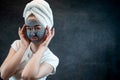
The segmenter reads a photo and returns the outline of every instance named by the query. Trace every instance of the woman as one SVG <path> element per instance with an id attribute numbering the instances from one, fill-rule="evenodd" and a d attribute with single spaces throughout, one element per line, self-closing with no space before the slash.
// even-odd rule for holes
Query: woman
<path id="1" fill-rule="evenodd" d="M 58 57 L 53 54 L 48 47 L 49 44 L 55 33 L 55 29 L 53 27 L 52 29 L 53 23 L 53 18 L 51 12 L 51 10 L 47 2 L 43 0 L 34 0 L 27 4 L 24 10 L 24 14 L 23 15 L 25 19 L 25 23 L 22 28 L 19 28 L 18 32 L 20 39 L 13 42 L 13 43 L 11 46 L 9 53 L 7 57 L 3 63 L 0 69 L 2 79 L 5 80 L 9 79 L 10 80 L 46 80 L 47 76 L 51 74 L 54 74 L 58 65 L 59 61 Z M 36 4 L 38 4 L 37 6 L 36 8 Z M 27 31 L 27 35 L 26 37 L 26 33 Z M 46 10 L 44 9 L 47 8 Z M 42 8 L 41 6 L 42 4 Z M 33 10 L 30 10 L 31 9 Z M 30 11 L 32 12 L 29 12 Z M 46 12 L 47 11 L 49 12 Z"/>

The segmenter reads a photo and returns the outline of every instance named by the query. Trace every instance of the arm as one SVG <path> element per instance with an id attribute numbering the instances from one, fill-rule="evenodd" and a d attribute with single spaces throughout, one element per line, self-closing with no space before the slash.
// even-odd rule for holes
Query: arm
<path id="1" fill-rule="evenodd" d="M 2 64 L 0 68 L 0 78 L 1 76 L 1 71 L 2 69 L 5 65 L 12 57 L 14 55 L 15 51 L 11 48 L 9 51 L 9 53 L 6 58 Z"/>
<path id="2" fill-rule="evenodd" d="M 1 77 L 5 80 L 9 78 L 16 70 L 15 70 L 17 66 L 20 62 L 22 58 L 25 51 L 29 44 L 29 39 L 28 41 L 25 35 L 26 28 L 25 27 L 27 26 L 23 25 L 22 29 L 19 28 L 18 33 L 21 40 L 20 47 L 18 51 L 17 52 L 12 48 L 11 48 L 7 57 L 2 65 L 0 69 L 1 75 Z"/>
<path id="3" fill-rule="evenodd" d="M 7 62 L 11 59 L 15 52 L 13 51 L 15 50 L 11 50 L 10 48 L 9 53 L 6 58 L 2 64 L 0 68 L 0 74 L 1 72 L 2 67 L 7 63 L 5 62 Z"/>
<path id="4" fill-rule="evenodd" d="M 45 47 L 41 47 L 40 50 L 39 50 L 34 54 L 32 58 L 28 63 L 24 69 L 22 74 L 22 78 L 26 79 L 25 80 L 29 78 L 32 78 L 30 79 L 35 78 L 36 79 L 41 78 L 47 75 L 53 71 L 53 66 L 49 65 L 51 64 L 45 63 L 40 64 L 40 57 L 43 55 L 39 53 L 43 53 L 44 51 L 45 49 L 46 51 Z"/>
<path id="5" fill-rule="evenodd" d="M 24 48 L 20 48 L 16 53 L 15 50 L 12 48 L 11 48 L 9 53 L 8 58 L 7 57 L 5 63 L 3 63 L 3 65 L 1 67 L 1 77 L 5 80 L 9 78 L 11 76 L 12 76 L 13 73 L 15 73 L 17 65 L 19 64 L 23 56 L 25 49 Z M 12 58 L 11 56 L 12 54 Z"/>
<path id="6" fill-rule="evenodd" d="M 44 52 L 47 48 L 50 41 L 54 35 L 54 29 L 51 31 L 48 27 L 46 28 L 48 33 L 47 32 L 47 36 L 46 39 L 41 43 L 43 44 L 40 44 L 38 51 L 34 54 L 32 58 L 25 67 L 22 74 L 22 78 L 26 80 L 26 79 L 39 78 L 40 78 L 47 75 L 53 71 L 53 67 L 49 64 L 48 63 L 44 63 L 40 64 L 40 60 Z"/>

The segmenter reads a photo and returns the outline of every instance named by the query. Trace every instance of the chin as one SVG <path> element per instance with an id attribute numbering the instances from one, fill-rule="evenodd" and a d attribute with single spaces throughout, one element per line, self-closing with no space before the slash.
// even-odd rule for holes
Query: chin
<path id="1" fill-rule="evenodd" d="M 34 41 L 30 41 L 35 44 L 39 44 L 40 42 L 40 40 L 32 40 Z"/>

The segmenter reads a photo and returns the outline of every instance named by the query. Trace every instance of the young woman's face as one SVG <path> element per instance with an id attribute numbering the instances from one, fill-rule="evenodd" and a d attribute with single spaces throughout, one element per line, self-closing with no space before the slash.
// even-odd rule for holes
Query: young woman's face
<path id="1" fill-rule="evenodd" d="M 40 41 L 43 37 L 45 33 L 45 27 L 41 26 L 39 22 L 35 16 L 29 16 L 26 21 L 25 23 L 27 27 L 26 26 L 27 33 L 27 37 L 34 43 L 39 43 Z"/>

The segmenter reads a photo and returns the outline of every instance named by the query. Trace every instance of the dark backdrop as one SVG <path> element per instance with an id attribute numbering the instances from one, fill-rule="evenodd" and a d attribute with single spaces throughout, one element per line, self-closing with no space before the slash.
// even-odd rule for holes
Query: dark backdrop
<path id="1" fill-rule="evenodd" d="M 48 77 L 48 80 L 120 80 L 120 49 L 120 42 L 119 44 L 120 36 L 120 26 L 119 22 L 120 20 L 120 5 L 119 0 L 66 0 L 47 0 L 50 4 L 53 11 L 55 24 L 54 26 L 56 30 L 56 32 L 55 36 L 49 46 L 52 51 L 59 57 L 60 61 L 56 74 Z M 1 7 L 0 14 L 0 63 L 1 65 L 6 56 L 9 50 L 11 44 L 14 40 L 19 39 L 18 35 L 17 34 L 18 27 L 23 25 L 24 21 L 22 17 L 22 13 L 26 3 L 30 1 L 31 0 L 1 0 L 0 7 Z"/>

